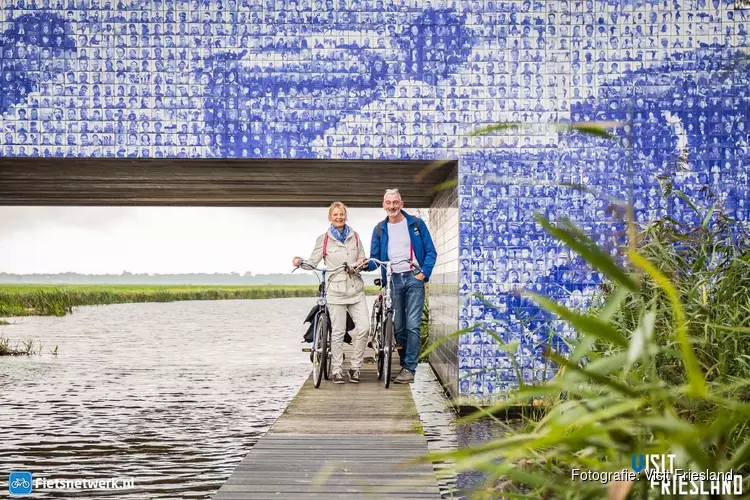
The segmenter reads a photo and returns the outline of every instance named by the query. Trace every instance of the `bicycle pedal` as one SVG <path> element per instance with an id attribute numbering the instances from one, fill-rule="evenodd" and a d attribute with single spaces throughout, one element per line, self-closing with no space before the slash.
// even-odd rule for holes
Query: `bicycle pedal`
<path id="1" fill-rule="evenodd" d="M 375 358 L 371 357 L 365 357 L 363 361 L 366 364 L 374 364 L 375 362 Z"/>
<path id="2" fill-rule="evenodd" d="M 402 350 L 404 347 L 401 345 L 395 345 L 395 349 L 398 350 Z"/>
<path id="3" fill-rule="evenodd" d="M 312 349 L 309 347 L 305 348 L 302 348 L 302 352 L 312 352 Z"/>

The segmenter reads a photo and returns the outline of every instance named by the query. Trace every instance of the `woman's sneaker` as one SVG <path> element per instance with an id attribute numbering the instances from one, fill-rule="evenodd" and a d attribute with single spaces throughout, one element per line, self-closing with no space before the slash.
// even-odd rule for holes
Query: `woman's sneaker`
<path id="1" fill-rule="evenodd" d="M 353 383 L 359 383 L 360 381 L 360 374 L 359 370 L 350 369 L 349 372 L 349 381 Z"/>
<path id="2" fill-rule="evenodd" d="M 332 377 L 332 380 L 334 384 L 342 384 L 346 382 L 341 374 L 342 373 L 334 373 Z"/>

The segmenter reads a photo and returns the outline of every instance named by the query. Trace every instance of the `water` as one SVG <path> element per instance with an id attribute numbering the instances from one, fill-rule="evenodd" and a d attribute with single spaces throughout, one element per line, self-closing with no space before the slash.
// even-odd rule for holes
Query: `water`
<path id="1" fill-rule="evenodd" d="M 433 370 L 426 364 L 420 364 L 412 388 L 412 392 L 428 444 L 428 448 L 431 453 L 447 452 L 477 445 L 501 437 L 504 431 L 504 427 L 491 420 L 483 419 L 466 424 L 460 422 Z M 433 464 L 437 475 L 442 498 L 449 499 L 468 499 L 474 489 L 483 488 L 486 476 L 481 472 L 465 471 L 457 473 L 453 470 L 450 462 Z"/>
<path id="2" fill-rule="evenodd" d="M 35 317 L 10 319 L 13 325 L 0 327 L 0 333 L 15 340 L 43 339 L 45 355 L 0 359 L 0 471 L 27 470 L 38 476 L 65 478 L 135 478 L 136 490 L 111 492 L 111 499 L 160 498 L 211 498 L 248 451 L 279 416 L 310 373 L 309 354 L 302 353 L 300 341 L 306 326 L 301 323 L 311 306 L 311 299 L 273 299 L 237 301 L 200 301 L 77 308 L 73 314 L 61 318 Z M 102 490 L 34 492 L 37 498 L 104 497 Z M 60 353 L 53 357 L 47 351 L 58 344 Z"/>
<path id="3" fill-rule="evenodd" d="M 76 308 L 73 314 L 61 318 L 45 317 L 11 318 L 12 326 L 0 326 L 0 334 L 15 340 L 43 340 L 43 355 L 27 357 L 0 357 L 0 471 L 29 470 L 36 476 L 65 479 L 134 478 L 135 490 L 34 490 L 37 498 L 194 499 L 210 499 L 250 449 L 281 414 L 310 373 L 309 354 L 301 352 L 301 338 L 306 326 L 301 323 L 312 305 L 311 298 L 284 299 L 125 304 Z M 422 363 L 412 388 L 430 451 L 455 449 L 493 436 L 486 424 L 458 425 L 432 369 Z M 444 498 L 462 498 L 459 491 L 481 485 L 481 475 L 469 473 L 451 474 L 450 464 L 435 464 Z M 58 356 L 48 353 L 57 344 Z"/>

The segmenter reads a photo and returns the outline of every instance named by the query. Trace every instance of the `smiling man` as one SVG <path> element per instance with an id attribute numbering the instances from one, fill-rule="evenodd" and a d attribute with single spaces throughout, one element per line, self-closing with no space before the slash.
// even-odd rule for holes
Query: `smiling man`
<path id="1" fill-rule="evenodd" d="M 390 261 L 395 263 L 392 268 L 394 317 L 397 344 L 402 346 L 399 354 L 402 370 L 392 381 L 403 384 L 413 382 L 417 366 L 420 347 L 420 325 L 425 298 L 425 284 L 429 279 L 437 259 L 437 253 L 426 225 L 420 218 L 414 217 L 403 211 L 404 204 L 397 189 L 388 189 L 385 193 L 382 205 L 388 216 L 374 228 L 371 244 L 370 256 L 382 261 Z M 411 264 L 416 260 L 421 272 Z M 371 271 L 376 267 L 370 262 Z M 383 280 L 385 283 L 385 273 L 383 269 Z"/>

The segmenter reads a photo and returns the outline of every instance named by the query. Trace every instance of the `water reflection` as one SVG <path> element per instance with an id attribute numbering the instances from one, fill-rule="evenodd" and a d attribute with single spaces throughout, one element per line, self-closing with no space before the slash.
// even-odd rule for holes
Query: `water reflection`
<path id="1" fill-rule="evenodd" d="M 451 406 L 443 388 L 430 367 L 425 364 L 420 364 L 411 390 L 420 415 L 420 419 L 428 442 L 428 447 L 431 452 L 447 451 L 464 448 L 480 444 L 502 436 L 504 427 L 490 420 L 484 419 L 467 424 L 461 424 Z M 480 472 L 466 471 L 455 473 L 449 463 L 435 463 L 434 467 L 437 475 L 442 498 L 459 499 L 468 499 L 472 490 L 483 487 L 486 475 Z"/>
<path id="2" fill-rule="evenodd" d="M 306 326 L 301 323 L 312 305 L 310 298 L 130 304 L 77 308 L 73 314 L 60 318 L 41 317 L 13 318 L 11 326 L 0 327 L 0 333 L 14 340 L 43 339 L 45 355 L 26 357 L 0 357 L 0 470 L 28 470 L 41 477 L 79 479 L 135 477 L 135 491 L 35 491 L 35 498 L 208 499 L 217 491 L 248 451 L 281 414 L 310 372 L 309 355 L 302 352 L 300 340 Z M 430 450 L 454 449 L 487 440 L 500 432 L 488 422 L 459 425 L 430 366 L 421 364 L 412 388 Z M 459 493 L 482 485 L 482 476 L 474 473 L 450 474 L 450 464 L 435 464 L 444 498 L 466 498 Z M 48 354 L 53 345 L 59 345 L 58 357 Z"/>
<path id="3" fill-rule="evenodd" d="M 36 476 L 67 478 L 135 477 L 136 490 L 109 492 L 113 498 L 210 498 L 253 445 L 276 420 L 309 374 L 309 358 L 301 350 L 302 321 L 310 307 L 311 299 L 272 299 L 241 301 L 205 301 L 84 307 L 63 318 L 14 318 L 11 326 L 0 327 L 3 334 L 15 340 L 43 339 L 45 352 L 59 344 L 59 354 L 0 359 L 0 436 L 0 462 L 2 470 L 29 470 Z M 34 492 L 37 498 L 105 497 L 104 491 L 42 491 Z"/>

